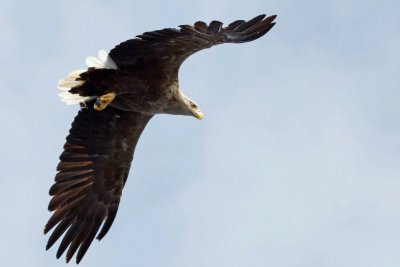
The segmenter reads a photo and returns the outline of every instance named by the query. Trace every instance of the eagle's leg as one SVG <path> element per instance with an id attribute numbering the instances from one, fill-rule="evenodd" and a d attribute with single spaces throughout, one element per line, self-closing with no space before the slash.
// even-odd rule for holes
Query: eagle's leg
<path id="1" fill-rule="evenodd" d="M 103 95 L 97 98 L 95 103 L 94 105 L 94 109 L 99 111 L 104 109 L 113 101 L 116 96 L 116 93 L 112 92 Z"/>

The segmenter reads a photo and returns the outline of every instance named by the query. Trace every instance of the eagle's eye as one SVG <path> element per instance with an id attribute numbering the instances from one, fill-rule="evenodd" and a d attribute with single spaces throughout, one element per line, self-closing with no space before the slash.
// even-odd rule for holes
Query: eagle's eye
<path id="1" fill-rule="evenodd" d="M 197 105 L 195 103 L 191 102 L 190 104 L 191 108 L 197 108 Z"/>

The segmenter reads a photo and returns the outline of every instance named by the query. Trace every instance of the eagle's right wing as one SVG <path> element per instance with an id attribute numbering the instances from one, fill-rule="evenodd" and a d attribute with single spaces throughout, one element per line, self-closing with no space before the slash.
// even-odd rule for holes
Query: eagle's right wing
<path id="1" fill-rule="evenodd" d="M 186 58 L 196 52 L 214 45 L 225 43 L 242 43 L 252 41 L 259 38 L 268 32 L 275 24 L 274 20 L 276 16 L 272 16 L 260 15 L 248 21 L 240 20 L 233 22 L 226 27 L 222 27 L 222 23 L 218 21 L 213 21 L 208 25 L 200 20 L 193 25 L 181 25 L 179 29 L 173 29 L 169 28 L 150 32 L 146 32 L 138 36 L 134 39 L 128 40 L 116 46 L 109 54 L 119 68 L 145 68 L 149 67 L 153 68 L 157 66 L 164 70 L 177 75 L 179 67 Z"/>

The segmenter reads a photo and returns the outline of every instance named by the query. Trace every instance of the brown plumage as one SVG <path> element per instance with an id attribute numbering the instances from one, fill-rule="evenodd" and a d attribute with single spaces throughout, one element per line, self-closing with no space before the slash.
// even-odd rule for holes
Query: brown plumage
<path id="1" fill-rule="evenodd" d="M 118 45 L 108 53 L 110 64 L 104 63 L 105 68 L 91 67 L 79 73 L 71 74 L 61 82 L 61 87 L 68 87 L 67 96 L 82 97 L 82 107 L 74 121 L 61 155 L 54 184 L 49 192 L 52 197 L 48 209 L 54 212 L 45 227 L 45 234 L 54 228 L 46 246 L 47 250 L 64 234 L 57 252 L 57 259 L 67 250 L 67 263 L 77 251 L 76 261 L 79 263 L 96 235 L 98 239 L 103 238 L 110 228 L 116 215 L 123 188 L 128 176 L 135 147 L 142 132 L 149 120 L 156 114 L 161 113 L 191 115 L 201 119 L 202 115 L 195 102 L 186 97 L 179 89 L 178 76 L 179 67 L 185 59 L 195 52 L 223 43 L 240 43 L 252 41 L 264 35 L 274 26 L 275 16 L 260 15 L 248 21 L 238 20 L 225 27 L 218 21 L 212 21 L 209 25 L 200 21 L 191 26 L 183 25 L 178 29 L 166 29 L 145 33 Z M 117 95 L 102 111 L 94 110 L 95 99 L 108 93 Z"/>

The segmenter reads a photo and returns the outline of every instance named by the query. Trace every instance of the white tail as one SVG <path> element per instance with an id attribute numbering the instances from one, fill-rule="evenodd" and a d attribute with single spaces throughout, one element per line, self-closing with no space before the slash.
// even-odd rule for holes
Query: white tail
<path id="1" fill-rule="evenodd" d="M 96 98 L 98 96 L 88 96 L 84 97 L 77 94 L 73 94 L 68 91 L 72 88 L 83 85 L 84 81 L 77 80 L 81 74 L 87 71 L 87 69 L 78 69 L 80 70 L 75 70 L 71 72 L 65 77 L 58 82 L 57 87 L 64 92 L 59 94 L 61 101 L 66 103 L 67 105 L 78 104 L 82 102 Z M 89 68 L 91 67 L 99 69 L 103 68 L 106 69 L 117 69 L 115 62 L 109 57 L 108 53 L 104 50 L 100 50 L 98 53 L 98 57 L 86 57 L 86 64 Z"/>
<path id="2" fill-rule="evenodd" d="M 99 50 L 97 58 L 92 56 L 86 58 L 86 65 L 89 67 L 109 69 L 117 69 L 117 67 L 114 61 L 109 57 L 108 53 L 104 50 Z"/>

